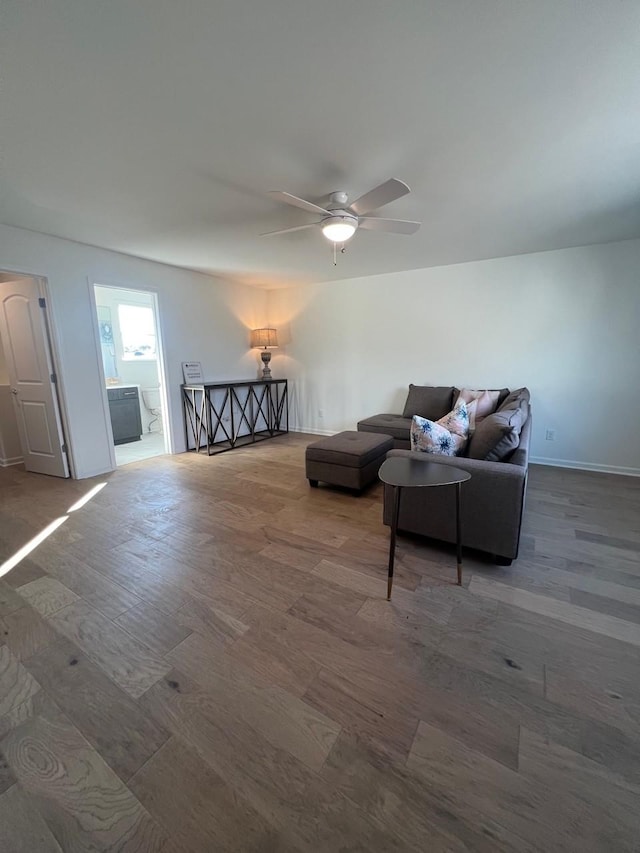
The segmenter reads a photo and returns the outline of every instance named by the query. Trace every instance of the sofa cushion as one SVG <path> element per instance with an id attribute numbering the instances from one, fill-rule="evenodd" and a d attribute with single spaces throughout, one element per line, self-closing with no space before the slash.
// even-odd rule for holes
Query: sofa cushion
<path id="1" fill-rule="evenodd" d="M 526 410 L 520 407 L 495 412 L 484 419 L 478 426 L 470 441 L 467 454 L 469 458 L 490 461 L 501 461 L 518 447 L 520 432 L 526 416 Z"/>
<path id="2" fill-rule="evenodd" d="M 502 402 L 498 406 L 497 410 L 500 411 L 522 408 L 526 411 L 530 402 L 530 391 L 525 387 L 510 392 Z"/>
<path id="3" fill-rule="evenodd" d="M 439 386 L 421 386 L 410 384 L 408 394 L 402 417 L 411 418 L 415 415 L 435 421 L 447 414 L 453 407 L 453 387 Z"/>
<path id="4" fill-rule="evenodd" d="M 411 450 L 440 455 L 453 456 L 459 454 L 466 444 L 469 430 L 469 420 L 466 403 L 460 399 L 452 411 L 436 422 L 417 416 L 413 416 L 410 435 L 411 439 Z"/>
<path id="5" fill-rule="evenodd" d="M 354 468 L 360 468 L 364 467 L 374 460 L 384 456 L 393 446 L 393 440 L 390 435 L 377 434 L 365 432 L 345 431 L 319 440 L 307 446 L 306 451 L 306 461 L 322 462 Z"/>
<path id="6" fill-rule="evenodd" d="M 409 441 L 409 435 L 411 424 L 411 418 L 406 418 L 397 414 L 392 414 L 384 413 L 369 417 L 358 422 L 357 427 L 358 431 L 364 432 L 379 433 L 390 435 L 395 439 Z"/>

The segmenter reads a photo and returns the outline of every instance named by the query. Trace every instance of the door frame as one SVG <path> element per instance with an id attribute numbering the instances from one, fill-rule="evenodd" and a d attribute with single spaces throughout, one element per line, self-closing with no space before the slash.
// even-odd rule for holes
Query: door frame
<path id="1" fill-rule="evenodd" d="M 169 454 L 174 454 L 173 425 L 169 403 L 166 378 L 167 374 L 161 317 L 160 295 L 156 289 L 135 283 L 117 281 L 104 277 L 88 276 L 87 281 L 93 319 L 92 324 L 96 359 L 102 390 L 103 415 L 110 442 L 109 452 L 113 470 L 117 468 L 114 442 L 108 400 L 108 392 L 103 364 L 95 287 L 100 287 L 144 293 L 152 296 L 155 322 L 158 356 L 157 361 L 161 400 L 164 418 L 164 432 L 165 451 Z"/>
<path id="2" fill-rule="evenodd" d="M 51 296 L 51 290 L 47 276 L 37 273 L 20 271 L 4 265 L 0 262 L 0 272 L 34 280 L 40 297 L 45 299 L 45 307 L 42 309 L 46 316 L 45 341 L 53 371 L 56 376 L 56 397 L 63 435 L 63 440 L 67 448 L 66 453 L 70 479 L 76 479 L 76 469 L 73 444 L 70 437 L 71 433 L 69 427 L 70 422 L 67 405 L 64 373 L 61 368 L 62 362 L 60 355 L 60 340 L 57 328 L 54 306 Z"/>

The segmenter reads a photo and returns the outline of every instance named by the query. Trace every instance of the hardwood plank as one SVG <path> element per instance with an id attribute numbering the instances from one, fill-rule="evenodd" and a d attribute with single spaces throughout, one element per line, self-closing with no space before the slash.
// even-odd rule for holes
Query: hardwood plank
<path id="1" fill-rule="evenodd" d="M 141 802 L 174 840 L 181 851 L 196 853 L 207 850 L 226 851 L 230 853 L 271 850 L 276 847 L 276 832 L 267 821 L 205 764 L 197 753 L 183 741 L 173 736 L 130 781 L 131 789 Z"/>
<path id="2" fill-rule="evenodd" d="M 44 617 L 48 616 L 68 605 L 78 600 L 78 596 L 55 578 L 45 576 L 20 587 L 16 590 L 28 603 Z"/>
<path id="3" fill-rule="evenodd" d="M 229 712 L 232 712 L 261 734 L 273 745 L 285 750 L 312 769 L 322 766 L 341 728 L 327 717 L 285 690 L 261 681 L 258 676 L 218 651 L 204 638 L 194 634 L 166 655 L 167 659 L 193 679 L 201 684 L 212 697 Z"/>
<path id="4" fill-rule="evenodd" d="M 231 644 L 249 630 L 249 626 L 239 619 L 227 613 L 214 605 L 204 601 L 195 600 L 183 606 L 174 614 L 174 618 L 181 624 L 221 645 Z"/>
<path id="5" fill-rule="evenodd" d="M 629 574 L 612 572 L 602 568 L 598 569 L 592 568 L 590 573 L 585 574 L 585 566 L 571 561 L 566 561 L 568 569 L 550 568 L 543 572 L 537 563 L 532 563 L 531 570 L 547 577 L 553 582 L 564 585 L 571 591 L 578 590 L 605 598 L 640 606 L 640 579 Z M 615 581 L 603 579 L 597 576 L 596 572 L 607 578 L 615 578 Z"/>
<path id="6" fill-rule="evenodd" d="M 312 553 L 308 553 L 297 548 L 293 548 L 283 543 L 272 542 L 258 552 L 262 556 L 277 562 L 290 566 L 299 570 L 310 571 L 320 562 L 322 556 Z"/>
<path id="7" fill-rule="evenodd" d="M 284 620 L 278 617 L 278 613 L 265 608 L 253 607 L 244 616 L 251 626 L 244 635 L 227 649 L 229 656 L 250 669 L 266 682 L 280 687 L 297 696 L 302 696 L 319 671 L 321 665 L 293 648 L 285 630 L 280 630 Z"/>
<path id="8" fill-rule="evenodd" d="M 0 749 L 0 796 L 14 785 L 16 781 L 16 778 L 5 757 L 1 748 Z"/>
<path id="9" fill-rule="evenodd" d="M 41 689 L 36 681 L 29 672 L 14 655 L 8 645 L 0 645 L 0 718 L 10 713 Z"/>
<path id="10" fill-rule="evenodd" d="M 34 563 L 31 559 L 25 558 L 7 574 L 3 576 L 2 581 L 14 589 L 40 577 L 44 576 L 45 572 L 43 568 Z"/>
<path id="11" fill-rule="evenodd" d="M 84 853 L 88 850 L 161 851 L 166 839 L 165 835 L 123 783 L 64 716 L 52 706 L 48 711 L 32 718 L 6 735 L 0 745 L 12 770 L 65 853 Z"/>
<path id="12" fill-rule="evenodd" d="M 285 600 L 277 591 L 273 592 L 266 584 L 254 584 L 251 577 L 235 570 L 228 561 L 215 561 L 214 565 L 204 569 L 197 557 L 190 556 L 191 562 L 154 551 L 150 551 L 143 557 L 135 557 L 137 567 L 135 571 L 136 582 L 140 577 L 145 586 L 140 594 L 160 610 L 172 614 L 196 600 L 204 600 L 208 605 L 222 609 L 226 612 L 239 618 L 248 606 L 257 601 L 258 588 L 262 590 L 271 605 L 285 609 L 291 596 L 287 592 Z M 134 556 L 128 543 L 121 553 L 130 557 Z M 115 570 L 120 574 L 123 570 L 119 567 Z M 200 567 L 190 564 L 199 563 Z"/>
<path id="13" fill-rule="evenodd" d="M 355 849 L 404 853 L 408 849 L 375 819 L 369 819 L 343 795 L 329 788 L 309 769 L 286 751 L 273 746 L 252 728 L 236 717 L 232 717 L 205 693 L 189 684 L 181 674 L 173 673 L 181 689 L 172 688 L 167 681 L 159 682 L 141 700 L 172 725 L 176 733 L 193 745 L 200 757 L 238 794 L 248 801 L 282 836 L 284 842 L 274 849 L 332 853 L 345 846 L 345 839 L 354 838 Z"/>
<path id="14" fill-rule="evenodd" d="M 620 640 L 640 647 L 640 625 L 600 613 L 523 590 L 513 588 L 474 575 L 469 586 L 469 592 L 513 604 L 517 606 L 587 630 Z"/>
<path id="15" fill-rule="evenodd" d="M 314 776 L 312 771 L 286 750 L 275 746 L 237 715 L 182 673 L 173 670 L 168 677 L 157 683 L 141 700 L 142 705 L 174 733 L 192 745 L 204 761 L 232 788 L 246 798 L 255 810 L 270 820 L 283 809 L 284 804 L 303 795 Z"/>
<path id="16" fill-rule="evenodd" d="M 164 582 L 161 577 L 149 569 L 142 561 L 134 559 L 131 554 L 117 548 L 106 551 L 99 550 L 86 556 L 85 561 L 96 571 L 113 583 L 119 585 L 129 592 L 155 606 L 159 609 L 170 614 L 191 600 L 191 596 L 178 586 Z"/>
<path id="17" fill-rule="evenodd" d="M 362 572 L 357 571 L 327 560 L 322 560 L 313 570 L 313 574 L 368 597 L 386 598 L 386 570 L 382 565 L 380 571 L 380 577 L 376 578 Z"/>
<path id="18" fill-rule="evenodd" d="M 576 539 L 592 543 L 601 544 L 626 551 L 636 552 L 640 552 L 640 543 L 636 540 L 618 537 L 576 529 L 575 533 Z"/>
<path id="19" fill-rule="evenodd" d="M 544 783 L 559 781 L 563 788 L 569 784 L 574 792 L 584 797 L 600 798 L 599 808 L 612 809 L 614 813 L 619 809 L 628 811 L 627 817 L 635 817 L 635 807 L 629 807 L 630 795 L 635 798 L 640 794 L 640 785 L 630 782 L 624 777 L 598 762 L 559 744 L 548 738 L 523 727 L 520 734 L 519 757 L 519 771 L 523 774 Z"/>
<path id="20" fill-rule="evenodd" d="M 52 834 L 27 794 L 16 783 L 0 797 L 0 849 L 9 853 L 65 853 Z"/>
<path id="21" fill-rule="evenodd" d="M 376 751 L 396 757 L 405 757 L 410 749 L 418 720 L 409 708 L 404 714 L 398 712 L 376 696 L 364 695 L 359 686 L 355 687 L 351 681 L 341 677 L 329 670 L 321 670 L 304 695 L 304 699 L 312 706 L 330 717 L 346 731 L 361 738 Z"/>
<path id="22" fill-rule="evenodd" d="M 613 846 L 609 849 L 625 849 L 630 839 L 637 835 L 638 829 L 637 808 L 640 796 L 640 786 L 630 784 L 623 778 L 599 764 L 536 733 L 523 728 L 521 732 L 519 752 L 519 770 L 522 775 L 542 785 L 566 792 L 586 806 L 594 819 L 602 827 L 600 834 L 605 835 Z"/>
<path id="23" fill-rule="evenodd" d="M 431 783 L 436 781 L 440 789 L 447 792 L 460 807 L 468 806 L 485 814 L 519 838 L 531 841 L 539 850 L 579 849 L 586 852 L 619 849 L 620 835 L 601 823 L 585 804 L 565 791 L 551 790 L 544 784 L 537 784 L 500 764 L 445 735 L 441 731 L 421 722 L 416 735 L 407 764 Z"/>
<path id="24" fill-rule="evenodd" d="M 126 693 L 122 691 L 70 641 L 63 639 L 29 659 L 29 670 L 52 697 L 78 729 L 123 781 L 127 781 L 168 739 L 169 734 L 151 720 Z"/>
<path id="25" fill-rule="evenodd" d="M 402 626 L 403 629 L 421 628 L 434 622 L 440 625 L 446 625 L 453 609 L 452 604 L 435 599 L 429 595 L 421 595 L 413 601 L 403 598 L 401 602 L 393 599 L 389 602 L 376 598 L 367 598 L 362 605 L 357 614 L 359 618 L 388 629 L 393 629 Z"/>
<path id="26" fill-rule="evenodd" d="M 11 587 L 2 579 L 0 579 L 0 618 L 25 606 L 25 600 Z"/>
<path id="27" fill-rule="evenodd" d="M 127 611 L 115 619 L 114 622 L 161 656 L 173 648 L 192 633 L 191 629 L 185 627 L 169 615 L 163 613 L 149 604 L 142 603 Z"/>
<path id="28" fill-rule="evenodd" d="M 428 851 L 477 851 L 481 853 L 491 853 L 534 850 L 533 846 L 516 837 L 487 816 L 468 807 L 457 807 L 452 798 L 444 799 L 436 787 L 401 763 L 390 760 L 367 747 L 364 742 L 343 732 L 337 742 L 321 772 L 322 778 L 373 817 L 389 828 L 411 849 L 422 851 L 428 843 Z"/>
<path id="29" fill-rule="evenodd" d="M 141 695 L 170 669 L 170 666 L 155 653 L 132 637 L 85 602 L 79 601 L 53 614 L 49 619 L 59 632 L 72 641 L 111 678 L 130 695 L 136 698 Z"/>
<path id="30" fill-rule="evenodd" d="M 584 609 L 592 610 L 598 613 L 609 615 L 633 623 L 640 624 L 640 605 L 631 602 L 633 596 L 629 596 L 629 601 L 617 600 L 601 596 L 601 595 L 576 589 L 570 589 L 570 602 Z"/>
<path id="31" fill-rule="evenodd" d="M 85 563 L 68 554 L 56 554 L 49 555 L 45 562 L 47 573 L 58 580 L 102 613 L 109 618 L 113 618 L 142 602 L 140 597 L 129 590 L 111 581 Z"/>
<path id="32" fill-rule="evenodd" d="M 30 606 L 25 606 L 0 618 L 0 632 L 4 641 L 18 659 L 26 660 L 46 646 L 57 641 L 60 636 L 48 621 L 41 617 L 39 613 Z"/>
<path id="33" fill-rule="evenodd" d="M 51 705 L 51 699 L 45 691 L 40 689 L 31 696 L 25 701 L 18 705 L 7 714 L 0 718 L 0 741 L 10 731 L 22 725 L 33 717 L 38 715 L 44 709 L 48 709 Z"/>
<path id="34" fill-rule="evenodd" d="M 337 588 L 327 584 L 325 588 L 302 595 L 287 612 L 300 620 L 330 633 L 359 648 L 373 650 L 382 647 L 400 650 L 402 643 L 401 639 L 386 631 L 382 625 L 374 626 L 367 622 L 353 617 L 360 611 L 366 600 L 361 594 L 354 593 L 345 588 Z"/>

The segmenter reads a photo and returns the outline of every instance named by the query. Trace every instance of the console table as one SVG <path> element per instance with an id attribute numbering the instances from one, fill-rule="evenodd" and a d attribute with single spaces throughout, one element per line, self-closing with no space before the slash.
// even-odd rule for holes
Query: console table
<path id="1" fill-rule="evenodd" d="M 288 405 L 288 384 L 287 379 L 253 380 L 205 383 L 182 386 L 184 418 L 187 450 L 198 452 L 205 449 L 209 456 L 289 432 Z"/>

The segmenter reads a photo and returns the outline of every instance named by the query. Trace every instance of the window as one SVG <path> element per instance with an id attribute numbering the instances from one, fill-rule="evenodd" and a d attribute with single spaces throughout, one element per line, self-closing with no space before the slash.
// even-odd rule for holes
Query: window
<path id="1" fill-rule="evenodd" d="M 118 311 L 119 323 L 122 342 L 124 360 L 155 360 L 157 357 L 154 313 L 151 307 L 126 304 L 118 304 Z"/>

